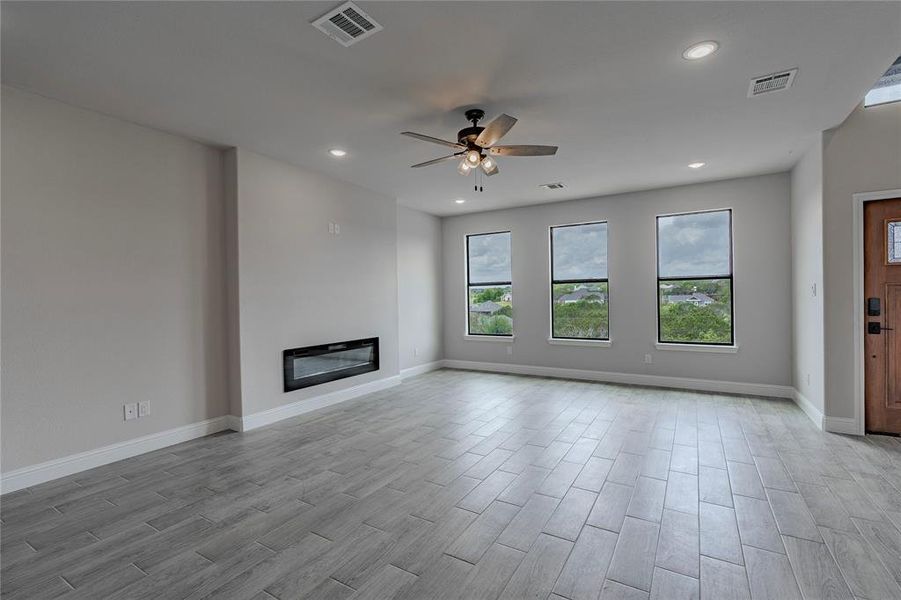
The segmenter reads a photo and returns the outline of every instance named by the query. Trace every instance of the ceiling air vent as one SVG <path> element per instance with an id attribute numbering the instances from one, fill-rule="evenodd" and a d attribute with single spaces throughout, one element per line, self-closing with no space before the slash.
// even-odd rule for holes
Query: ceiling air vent
<path id="1" fill-rule="evenodd" d="M 353 2 L 346 2 L 314 21 L 312 25 L 330 37 L 346 47 L 350 46 L 366 38 L 383 29 L 383 27 L 376 22 Z"/>
<path id="2" fill-rule="evenodd" d="M 791 69 L 751 79 L 747 97 L 753 97 L 773 92 L 784 90 L 791 86 L 798 70 L 796 69 Z"/>
<path id="3" fill-rule="evenodd" d="M 565 185 L 561 182 L 555 182 L 553 183 L 540 184 L 539 187 L 543 189 L 550 190 L 555 190 L 564 189 Z"/>

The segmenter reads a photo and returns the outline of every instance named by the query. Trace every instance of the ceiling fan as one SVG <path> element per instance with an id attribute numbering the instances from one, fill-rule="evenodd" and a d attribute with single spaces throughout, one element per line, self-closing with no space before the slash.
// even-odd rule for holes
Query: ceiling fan
<path id="1" fill-rule="evenodd" d="M 548 156 L 555 155 L 558 146 L 540 145 L 495 145 L 516 123 L 517 119 L 503 113 L 483 128 L 477 123 L 484 118 L 484 111 L 480 109 L 470 109 L 465 111 L 465 117 L 473 125 L 462 129 L 457 134 L 457 143 L 414 132 L 402 132 L 402 135 L 456 149 L 453 154 L 412 165 L 412 168 L 419 168 L 459 158 L 461 159 L 457 169 L 461 175 L 468 175 L 478 167 L 488 176 L 497 174 L 499 170 L 494 156 Z"/>

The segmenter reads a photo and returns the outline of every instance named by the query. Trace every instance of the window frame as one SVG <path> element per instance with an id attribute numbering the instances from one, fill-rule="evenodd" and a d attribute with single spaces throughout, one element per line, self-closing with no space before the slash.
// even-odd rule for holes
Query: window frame
<path id="1" fill-rule="evenodd" d="M 607 228 L 607 240 L 609 248 L 609 220 L 597 220 L 548 226 L 549 259 L 549 300 L 550 306 L 549 341 L 570 341 L 588 343 L 607 343 L 611 342 L 610 309 L 609 268 L 609 253 L 608 256 L 608 272 L 606 278 L 584 279 L 554 279 L 554 229 L 560 229 L 570 227 L 605 224 Z M 606 302 L 608 311 L 607 328 L 607 336 L 603 338 L 560 336 L 554 335 L 554 314 L 555 306 L 553 290 L 555 284 L 576 284 L 578 283 L 605 283 L 607 287 L 607 297 Z"/>
<path id="2" fill-rule="evenodd" d="M 512 230 L 500 230 L 488 232 L 465 234 L 465 261 L 466 265 L 465 274 L 465 292 L 466 296 L 465 301 L 466 312 L 465 325 L 465 337 L 476 337 L 510 339 L 514 338 L 515 330 L 511 330 L 511 334 L 495 333 L 474 333 L 470 331 L 470 309 L 471 295 L 470 291 L 472 287 L 492 287 L 509 286 L 511 291 L 511 298 L 513 293 L 512 274 Z M 501 282 L 497 282 L 471 283 L 469 242 L 470 238 L 498 234 L 510 234 L 510 249 L 511 281 Z"/>
<path id="3" fill-rule="evenodd" d="M 901 70 L 901 56 L 899 56 L 889 67 L 883 75 L 879 78 L 874 86 L 867 90 L 862 101 L 863 107 L 865 109 L 897 103 L 901 101 L 901 97 L 877 102 L 868 103 L 867 98 L 872 92 L 883 87 L 894 87 L 901 84 L 901 83 L 889 86 L 877 86 L 879 82 L 888 77 L 892 77 L 896 74 L 888 75 L 895 69 Z"/>
<path id="4" fill-rule="evenodd" d="M 732 348 L 736 347 L 735 290 L 734 289 L 734 251 L 733 210 L 730 206 L 724 208 L 706 209 L 656 215 L 655 220 L 656 281 L 656 311 L 657 333 L 656 345 L 667 347 L 690 346 L 699 347 Z M 729 275 L 708 275 L 674 276 L 660 277 L 660 261 L 659 220 L 662 218 L 684 216 L 718 212 L 727 212 L 729 217 L 728 231 L 729 235 Z M 660 283 L 668 281 L 705 280 L 728 280 L 730 292 L 730 340 L 726 342 L 692 341 L 665 341 L 661 339 L 661 327 L 660 310 L 661 304 Z"/>

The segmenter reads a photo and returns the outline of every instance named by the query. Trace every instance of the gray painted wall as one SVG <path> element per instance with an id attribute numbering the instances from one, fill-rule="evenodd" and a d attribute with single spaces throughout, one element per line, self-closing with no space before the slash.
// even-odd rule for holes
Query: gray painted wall
<path id="1" fill-rule="evenodd" d="M 789 173 L 770 175 L 453 217 L 444 219 L 444 254 L 445 358 L 454 359 L 784 385 L 791 384 L 791 330 L 790 181 Z M 734 355 L 655 350 L 656 322 L 655 216 L 659 214 L 729 207 L 733 208 L 735 275 L 736 339 L 741 349 Z M 591 348 L 548 345 L 549 332 L 548 225 L 607 219 L 610 228 L 608 243 L 612 348 Z M 464 234 L 512 229 L 514 317 L 515 341 L 511 344 L 464 339 L 465 315 Z M 644 354 L 653 354 L 653 365 L 644 365 Z"/>
<path id="2" fill-rule="evenodd" d="M 443 295 L 442 258 L 442 231 L 441 218 L 402 206 L 397 207 L 398 312 L 400 369 L 406 369 L 441 359 L 443 351 L 441 340 L 443 321 L 442 309 Z"/>
<path id="3" fill-rule="evenodd" d="M 200 144 L 5 87 L 2 91 L 2 294 L 2 471 L 10 470 L 226 414 L 224 268 L 222 153 Z M 123 403 L 150 400 L 151 416 L 124 422 Z"/>
<path id="4" fill-rule="evenodd" d="M 807 151 L 791 172 L 791 204 L 793 339 L 792 379 L 794 387 L 821 412 L 824 407 L 824 343 L 823 230 L 823 188 L 822 184 L 823 166 L 822 136 L 818 135 Z"/>
<path id="5" fill-rule="evenodd" d="M 853 344 L 853 193 L 901 188 L 901 102 L 869 108 L 858 107 L 843 124 L 824 133 L 823 158 L 824 277 L 826 372 L 825 412 L 830 417 L 852 418 L 854 414 L 854 368 L 855 360 Z"/>
<path id="6" fill-rule="evenodd" d="M 398 374 L 397 219 L 395 200 L 309 170 L 237 149 L 237 269 L 242 415 L 247 415 L 322 394 Z M 373 336 L 380 337 L 380 371 L 291 392 L 283 393 L 282 353 L 284 349 Z M 340 235 L 329 234 L 329 221 L 340 225 Z"/>

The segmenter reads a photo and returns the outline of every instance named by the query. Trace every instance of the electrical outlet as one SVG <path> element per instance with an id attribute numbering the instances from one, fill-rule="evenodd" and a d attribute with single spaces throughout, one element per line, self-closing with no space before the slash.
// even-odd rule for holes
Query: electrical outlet
<path id="1" fill-rule="evenodd" d="M 335 225 L 333 222 L 329 222 L 328 226 L 329 232 L 329 234 L 335 234 Z"/>
<path id="2" fill-rule="evenodd" d="M 418 347 L 414 347 L 413 351 L 414 357 L 418 357 L 419 355 L 419 349 Z"/>
<path id="3" fill-rule="evenodd" d="M 132 420 L 138 418 L 138 407 L 136 403 L 130 403 L 124 405 L 124 420 Z"/>
<path id="4" fill-rule="evenodd" d="M 817 284 L 814 282 L 811 286 L 811 291 L 812 297 L 816 297 L 817 295 Z"/>
<path id="5" fill-rule="evenodd" d="M 652 364 L 653 362 L 653 358 L 651 354 L 645 354 L 644 359 L 645 364 Z"/>
<path id="6" fill-rule="evenodd" d="M 810 373 L 807 373 L 806 376 L 806 381 L 808 386 L 810 385 L 811 381 L 811 377 Z"/>
<path id="7" fill-rule="evenodd" d="M 335 223 L 334 226 L 334 232 L 336 235 L 340 235 L 340 225 L 337 223 Z"/>
<path id="8" fill-rule="evenodd" d="M 138 404 L 138 417 L 145 417 L 150 415 L 150 401 L 143 401 Z"/>

